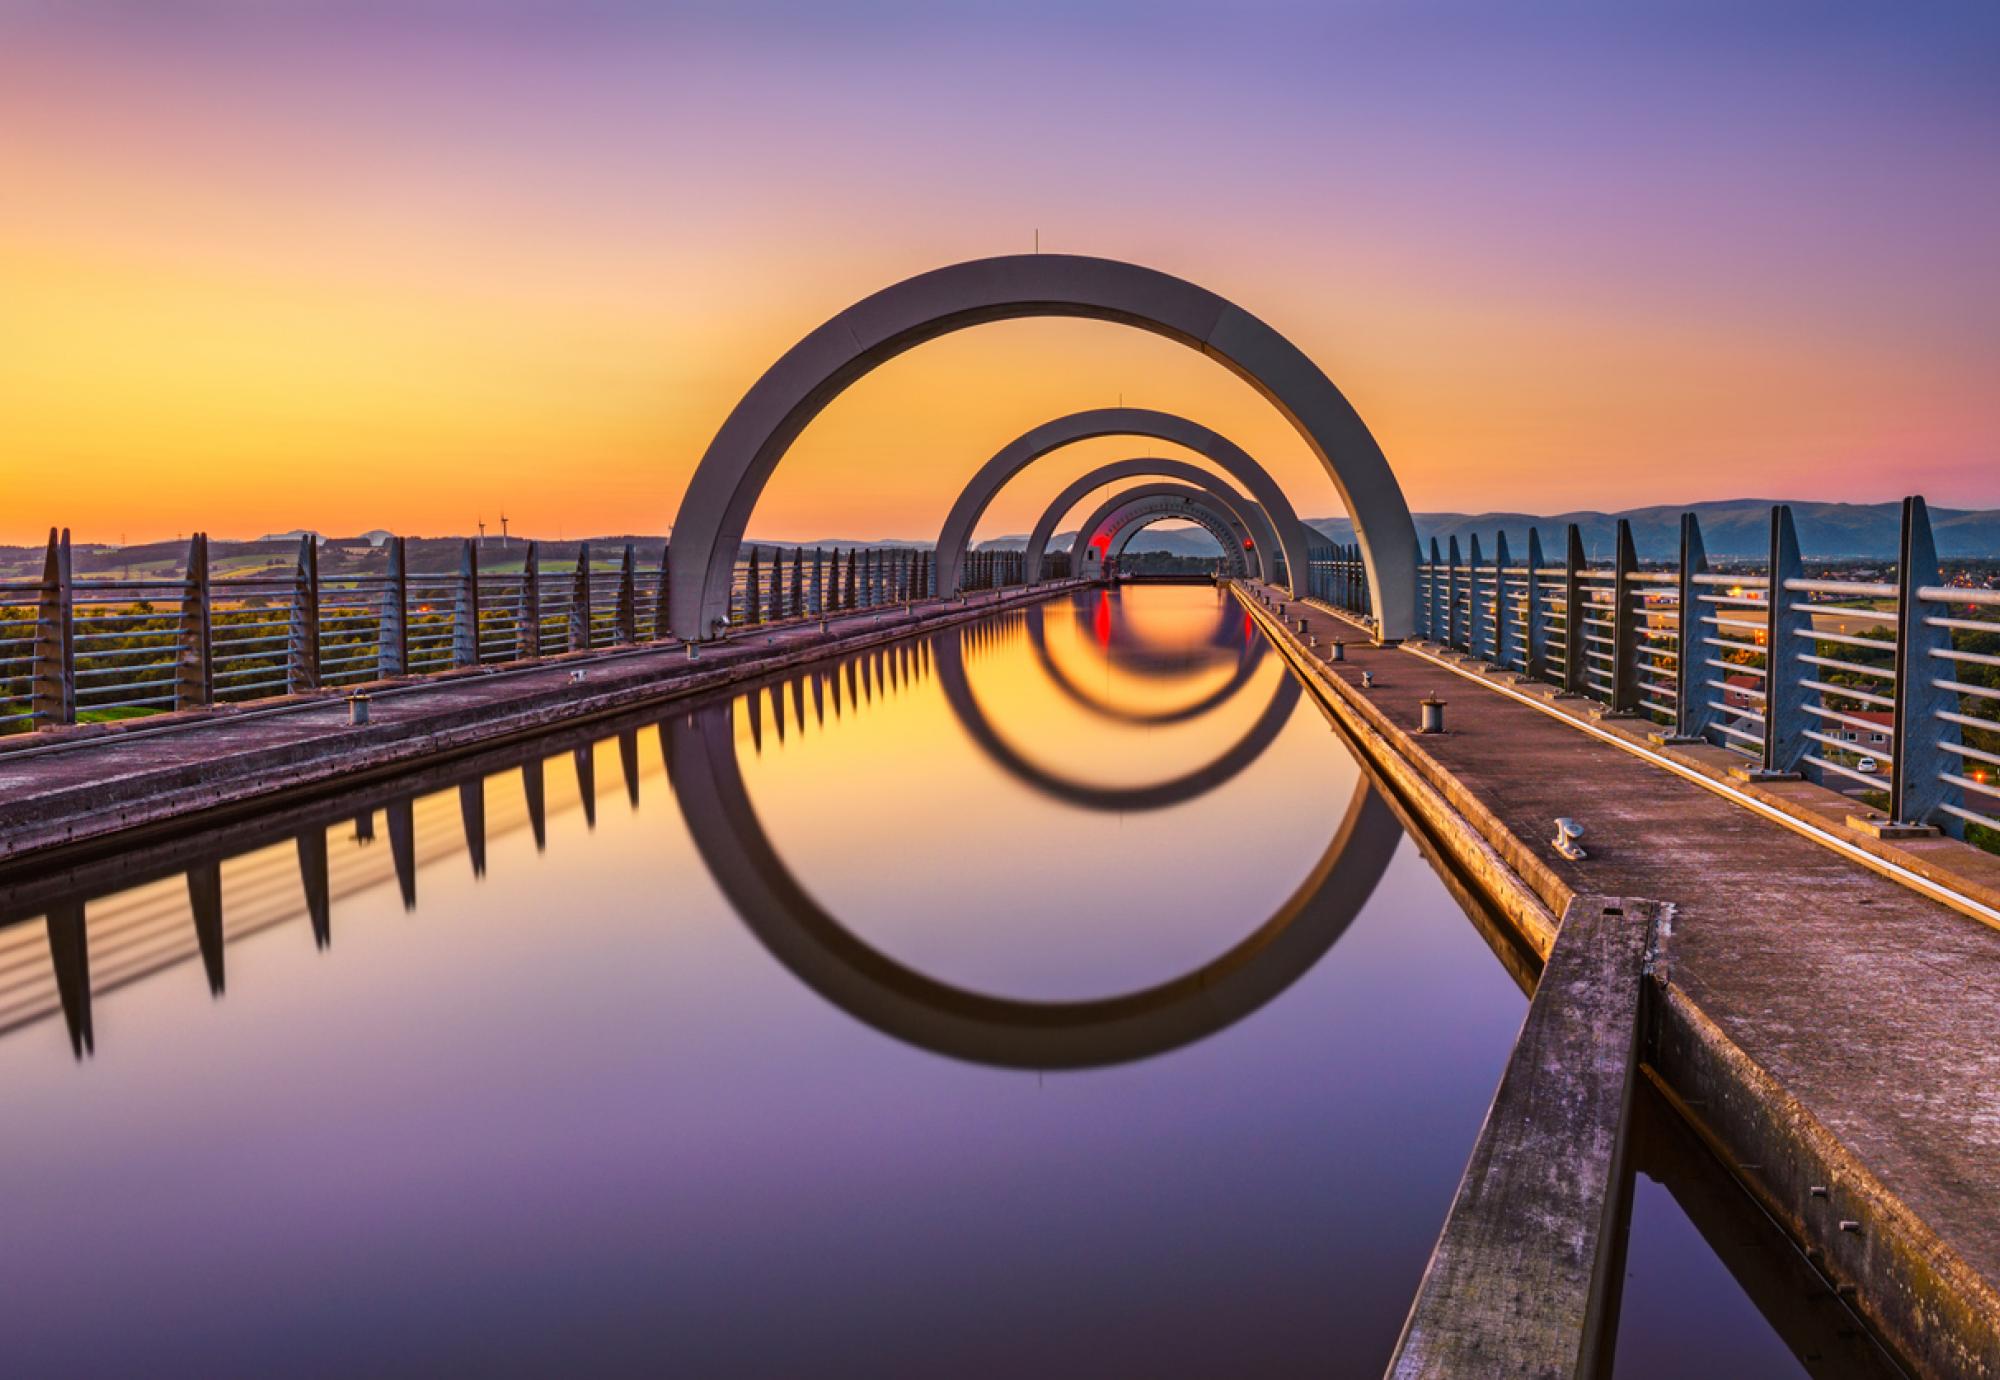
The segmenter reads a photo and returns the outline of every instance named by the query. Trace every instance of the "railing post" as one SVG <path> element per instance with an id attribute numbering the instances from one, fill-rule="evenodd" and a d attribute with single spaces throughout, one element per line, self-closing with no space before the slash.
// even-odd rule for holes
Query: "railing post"
<path id="1" fill-rule="evenodd" d="M 626 543 L 623 550 L 616 613 L 617 641 L 624 646 L 637 643 L 636 584 L 636 554 L 632 543 Z"/>
<path id="2" fill-rule="evenodd" d="M 377 659 L 377 677 L 383 679 L 407 675 L 408 657 L 408 588 L 405 538 L 394 535 L 387 542 L 388 568 L 385 585 L 380 599 Z"/>
<path id="3" fill-rule="evenodd" d="M 1429 560 L 1422 568 L 1422 575 L 1427 639 L 1434 643 L 1439 642 L 1444 626 L 1441 616 L 1440 576 L 1441 556 L 1438 540 L 1434 536 L 1430 539 Z"/>
<path id="4" fill-rule="evenodd" d="M 1811 627 L 1809 613 L 1794 609 L 1785 582 L 1803 578 L 1803 566 L 1790 505 L 1777 505 L 1772 511 L 1766 639 L 1764 776 L 1796 776 L 1809 742 L 1803 735 L 1809 720 L 1804 707 L 1817 697 L 1804 686 L 1809 667 L 1798 658 L 1813 647 L 1800 647 Z"/>
<path id="5" fill-rule="evenodd" d="M 206 533 L 195 532 L 190 539 L 177 630 L 175 681 L 175 709 L 207 706 L 213 702 L 212 645 L 212 607 Z"/>
<path id="6" fill-rule="evenodd" d="M 1546 562 L 1537 527 L 1531 524 L 1528 531 L 1525 620 L 1524 670 L 1533 679 L 1544 680 L 1548 678 L 1547 654 L 1548 620 L 1547 599 L 1542 587 L 1540 570 Z"/>
<path id="7" fill-rule="evenodd" d="M 568 628 L 567 649 L 572 652 L 590 650 L 593 618 L 590 544 L 586 542 L 580 544 L 572 582 L 572 591 L 568 614 Z"/>
<path id="8" fill-rule="evenodd" d="M 460 667 L 476 665 L 480 658 L 479 639 L 479 574 L 477 549 L 472 539 L 464 539 L 462 546 L 459 574 L 454 590 L 453 623 L 453 666 Z"/>
<path id="9" fill-rule="evenodd" d="M 1952 650 L 1951 629 L 1929 626 L 1918 590 L 1942 583 L 1927 505 L 1920 495 L 1904 499 L 1897 581 L 1896 687 L 1892 750 L 1890 814 L 1895 823 L 1909 825 L 1937 824 L 1953 836 L 1963 837 L 1963 821 L 1938 809 L 1963 792 L 1944 779 L 1945 772 L 1962 773 L 1963 764 L 1942 745 L 1960 743 L 1960 727 L 1938 716 L 1960 710 L 1957 692 L 1937 686 L 1940 652 Z"/>
<path id="10" fill-rule="evenodd" d="M 670 598 L 671 589 L 670 580 L 669 542 L 663 544 L 653 627 L 653 641 L 662 641 L 671 637 Z"/>
<path id="11" fill-rule="evenodd" d="M 1681 515 L 1676 675 L 1677 703 L 1676 737 L 1690 741 L 1705 740 L 1715 714 L 1704 688 L 1706 677 L 1701 594 L 1704 588 L 1695 577 L 1707 572 L 1708 567 L 1697 515 L 1689 510 Z"/>
<path id="12" fill-rule="evenodd" d="M 1455 534 L 1448 539 L 1447 591 L 1447 625 L 1446 646 L 1456 648 L 1462 646 L 1458 633 L 1460 546 Z"/>
<path id="13" fill-rule="evenodd" d="M 1635 596 L 1638 583 L 1632 578 L 1637 570 L 1636 550 L 1629 520 L 1620 518 L 1616 525 L 1612 621 L 1613 642 L 1612 709 L 1614 713 L 1638 713 L 1640 708 L 1637 649 L 1639 624 Z"/>
<path id="14" fill-rule="evenodd" d="M 781 622 L 786 617 L 783 562 L 782 549 L 774 546 L 772 553 L 769 580 L 770 621 Z"/>
<path id="15" fill-rule="evenodd" d="M 1565 582 L 1565 659 L 1563 685 L 1569 694 L 1584 695 L 1588 690 L 1586 642 L 1587 621 L 1583 611 L 1583 574 L 1587 561 L 1578 524 L 1570 523 L 1567 527 Z"/>
<path id="16" fill-rule="evenodd" d="M 1503 669 L 1513 669 L 1513 620 L 1510 616 L 1512 599 L 1508 581 L 1509 553 L 1505 533 L 1503 528 L 1496 533 L 1496 545 L 1494 559 L 1495 663 Z"/>
<path id="17" fill-rule="evenodd" d="M 288 656 L 288 692 L 295 693 L 318 688 L 320 673 L 319 581 L 317 565 L 317 544 L 313 534 L 302 535 L 295 574 L 289 621 Z"/>
<path id="18" fill-rule="evenodd" d="M 541 653 L 541 601 L 538 541 L 530 540 L 526 546 L 520 590 L 520 602 L 516 633 L 516 656 L 522 660 L 538 659 Z"/>
<path id="19" fill-rule="evenodd" d="M 802 545 L 794 549 L 790 595 L 791 611 L 794 618 L 805 617 L 808 611 L 805 604 L 805 558 Z"/>
<path id="20" fill-rule="evenodd" d="M 844 610 L 851 610 L 856 607 L 857 589 L 858 551 L 854 548 L 850 548 L 846 564 L 846 575 L 844 591 L 840 597 L 840 607 Z M 836 567 L 838 564 L 838 555 L 836 550 Z"/>
<path id="21" fill-rule="evenodd" d="M 76 718 L 74 651 L 74 594 L 70 531 L 51 528 L 41 584 L 31 668 L 31 723 L 37 728 L 75 724 Z"/>
<path id="22" fill-rule="evenodd" d="M 1476 658 L 1484 658 L 1488 655 L 1484 611 L 1481 606 L 1481 578 L 1482 552 L 1478 535 L 1474 533 L 1469 536 L 1468 551 L 1467 604 L 1467 650 Z"/>
<path id="23" fill-rule="evenodd" d="M 824 616 L 826 612 L 824 576 L 824 552 L 822 548 L 815 547 L 809 588 L 810 608 L 813 616 Z"/>

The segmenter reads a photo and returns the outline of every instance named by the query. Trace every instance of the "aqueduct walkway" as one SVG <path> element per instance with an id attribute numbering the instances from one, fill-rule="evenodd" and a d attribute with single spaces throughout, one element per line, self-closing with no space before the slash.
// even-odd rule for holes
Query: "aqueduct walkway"
<path id="1" fill-rule="evenodd" d="M 1648 1062 L 1704 1134 L 1825 1275 L 1856 1292 L 1890 1337 L 1935 1374 L 1991 1375 L 2000 1358 L 2000 933 L 1623 749 L 1601 733 L 1644 743 L 1643 728 L 1593 721 L 1581 698 L 1555 699 L 1552 713 L 1468 679 L 1471 662 L 1414 644 L 1379 648 L 1345 618 L 1266 586 L 1241 585 L 1244 600 L 1361 748 L 1485 892 L 1505 901 L 1518 930 L 1545 956 L 1555 935 L 1548 923 L 1580 892 L 1645 896 L 1674 906 Z M 1571 862 L 1548 843 L 1559 815 L 1585 824 L 1589 858 Z M 1416 735 L 1423 700 L 1447 700 L 1447 733 Z M 1327 659 L 1332 642 L 1345 637 L 1341 663 Z"/>

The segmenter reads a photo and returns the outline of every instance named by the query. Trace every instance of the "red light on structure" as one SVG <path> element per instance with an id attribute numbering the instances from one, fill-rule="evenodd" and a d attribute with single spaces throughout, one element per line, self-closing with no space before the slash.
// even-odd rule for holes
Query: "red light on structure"
<path id="1" fill-rule="evenodd" d="M 1245 539 L 1242 544 L 1244 550 L 1248 551 L 1253 549 L 1253 541 L 1250 539 Z"/>

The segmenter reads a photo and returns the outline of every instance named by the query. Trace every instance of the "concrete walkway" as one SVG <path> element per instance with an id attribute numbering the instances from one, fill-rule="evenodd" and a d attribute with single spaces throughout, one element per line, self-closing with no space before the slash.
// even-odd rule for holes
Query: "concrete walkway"
<path id="1" fill-rule="evenodd" d="M 1294 659 L 1370 756 L 1428 784 L 1433 806 L 1475 829 L 1541 903 L 1558 915 L 1576 893 L 1638 895 L 1673 903 L 1676 912 L 1649 1060 L 1698 1127 L 1821 1270 L 1922 1373 L 2000 1376 L 2000 933 L 1555 716 L 1469 680 L 1410 649 L 1371 647 L 1333 613 L 1289 602 L 1286 620 L 1306 619 L 1305 634 L 1287 630 L 1256 599 L 1288 600 L 1280 590 L 1239 586 L 1251 610 Z M 1570 862 L 1549 844 L 1558 815 L 1582 822 L 1589 858 Z M 1431 694 L 1448 702 L 1445 734 L 1416 736 L 1421 701 Z M 1336 636 L 1351 638 L 1343 664 L 1328 664 L 1325 649 Z M 1523 937 L 1546 955 L 1549 937 L 1528 926 Z"/>

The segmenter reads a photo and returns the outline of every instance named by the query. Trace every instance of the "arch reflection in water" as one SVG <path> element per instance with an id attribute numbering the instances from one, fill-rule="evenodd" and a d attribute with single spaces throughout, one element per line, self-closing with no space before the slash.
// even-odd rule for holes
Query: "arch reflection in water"
<path id="1" fill-rule="evenodd" d="M 1055 659 L 1048 646 L 1046 607 L 1037 604 L 1021 612 L 1038 669 L 1070 700 L 1092 713 L 1125 724 L 1161 726 L 1198 718 L 1232 699 L 1260 667 L 1270 644 L 1253 633 L 1249 619 L 1226 594 L 1217 598 L 1217 627 L 1205 646 L 1228 656 L 1233 665 L 1231 677 L 1202 698 L 1174 708 L 1144 709 L 1087 694 Z M 1194 649 L 1159 651 L 1133 631 L 1125 602 L 1100 589 L 1075 596 L 1080 609 L 1086 602 L 1096 612 L 1092 622 L 1100 629 L 1099 642 L 1122 669 L 1142 676 L 1184 675 L 1197 661 Z"/>
<path id="2" fill-rule="evenodd" d="M 1402 839 L 1402 828 L 1380 795 L 1362 779 L 1319 861 L 1275 912 L 1220 956 L 1171 980 L 1115 996 L 1060 1003 L 995 996 L 932 978 L 873 947 L 836 920 L 789 869 L 759 820 L 741 775 L 731 704 L 713 704 L 665 724 L 668 770 L 687 828 L 716 883 L 769 953 L 822 998 L 886 1034 L 940 1054 L 1008 1068 L 1089 1068 L 1162 1054 L 1228 1028 L 1285 990 L 1330 950 L 1371 896 Z M 1025 763 L 987 723 L 966 680 L 961 636 L 946 634 L 931 641 L 941 687 L 971 738 L 1016 778 L 1080 808 L 1160 808 L 1209 793 L 1263 753 L 1298 703 L 1298 681 L 1283 675 L 1251 731 L 1214 763 L 1156 787 L 1108 788 L 1071 782 Z"/>
<path id="3" fill-rule="evenodd" d="M 1270 701 L 1245 734 L 1226 751 L 1202 767 L 1166 781 L 1140 786 L 1099 785 L 1080 781 L 1037 764 L 998 732 L 982 709 L 967 679 L 959 643 L 945 638 L 936 649 L 936 667 L 942 689 L 958 722 L 982 750 L 1011 777 L 1044 795 L 1080 808 L 1109 812 L 1133 812 L 1164 809 L 1199 798 L 1231 780 L 1262 755 L 1281 732 L 1297 704 L 1301 693 L 1296 679 L 1287 674 L 1275 680 Z"/>

